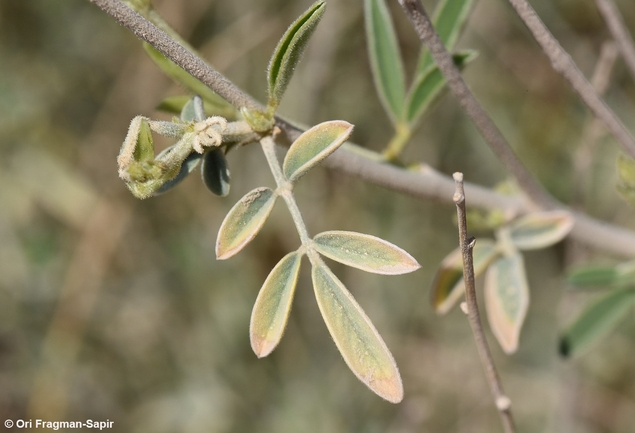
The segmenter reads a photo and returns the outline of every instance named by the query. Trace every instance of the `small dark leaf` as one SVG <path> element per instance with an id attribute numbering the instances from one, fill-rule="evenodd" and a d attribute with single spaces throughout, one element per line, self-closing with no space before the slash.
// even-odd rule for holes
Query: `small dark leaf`
<path id="1" fill-rule="evenodd" d="M 230 173 L 228 168 L 226 159 L 222 149 L 213 149 L 204 153 L 202 162 L 201 171 L 203 181 L 207 188 L 213 193 L 218 196 L 225 196 L 229 193 L 230 185 Z"/>

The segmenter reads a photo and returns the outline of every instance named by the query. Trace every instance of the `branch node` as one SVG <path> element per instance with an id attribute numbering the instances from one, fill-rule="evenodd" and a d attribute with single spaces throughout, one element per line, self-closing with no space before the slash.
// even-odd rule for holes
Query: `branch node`
<path id="1" fill-rule="evenodd" d="M 499 411 L 504 412 L 509 411 L 511 408 L 512 403 L 510 399 L 510 398 L 505 395 L 500 395 L 502 396 L 497 397 L 495 402 L 496 406 Z"/>

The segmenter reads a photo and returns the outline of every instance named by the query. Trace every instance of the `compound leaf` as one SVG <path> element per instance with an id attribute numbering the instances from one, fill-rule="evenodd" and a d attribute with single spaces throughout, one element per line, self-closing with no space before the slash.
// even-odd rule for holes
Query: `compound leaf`
<path id="1" fill-rule="evenodd" d="M 574 221 L 570 214 L 565 211 L 548 211 L 532 213 L 523 217 L 511 224 L 509 233 L 512 241 L 516 248 L 523 250 L 530 250 L 544 248 L 552 245 L 562 240 L 570 232 L 573 227 Z"/>
<path id="2" fill-rule="evenodd" d="M 239 252 L 243 248 L 257 235 L 270 213 L 275 203 L 277 196 L 270 188 L 260 187 L 251 191 L 238 201 L 229 212 L 221 225 L 217 239 L 216 248 L 216 255 L 218 260 L 228 259 Z"/>
<path id="3" fill-rule="evenodd" d="M 386 345 L 369 319 L 342 283 L 323 262 L 319 262 L 313 266 L 312 273 L 313 284 L 319 308 L 329 331 L 338 349 L 349 367 L 358 378 L 374 392 L 383 398 L 393 403 L 399 403 L 403 397 L 403 387 L 400 375 L 393 357 Z"/>
<path id="4" fill-rule="evenodd" d="M 295 21 L 291 25 L 287 30 L 278 44 L 271 58 L 268 69 L 268 89 L 269 101 L 268 106 L 274 109 L 277 108 L 291 78 L 313 31 L 314 31 L 324 12 L 326 5 L 324 1 L 317 1 Z"/>
<path id="5" fill-rule="evenodd" d="M 442 261 L 441 265 L 434 278 L 431 291 L 431 301 L 436 313 L 443 315 L 449 311 L 464 294 L 465 289 L 463 275 L 463 266 L 461 249 L 457 248 Z M 480 276 L 500 253 L 494 242 L 488 239 L 478 239 L 473 249 L 473 260 L 475 277 Z"/>
<path id="6" fill-rule="evenodd" d="M 347 140 L 353 129 L 353 125 L 345 121 L 336 120 L 321 123 L 311 128 L 300 135 L 291 146 L 285 157 L 283 164 L 283 170 L 287 179 L 293 182 L 299 178 L 316 165 L 332 153 Z"/>
<path id="7" fill-rule="evenodd" d="M 379 97 L 388 115 L 395 124 L 401 118 L 404 107 L 405 93 L 405 84 L 403 63 L 391 17 L 383 0 L 365 0 L 365 18 L 367 39 L 371 68 Z"/>
<path id="8" fill-rule="evenodd" d="M 328 231 L 316 235 L 313 240 L 315 249 L 321 254 L 339 262 L 368 272 L 389 275 L 397 275 L 412 272 L 420 268 L 419 264 L 412 256 L 402 249 L 384 240 L 374 236 L 359 233 L 342 231 Z"/>
<path id="9" fill-rule="evenodd" d="M 294 294 L 298 279 L 302 255 L 296 251 L 288 254 L 280 260 L 267 277 L 258 295 L 252 312 L 250 324 L 250 339 L 252 348 L 259 358 L 267 356 L 275 349 L 282 337 L 289 315 Z"/>
<path id="10" fill-rule="evenodd" d="M 635 289 L 632 287 L 628 287 L 614 290 L 586 309 L 576 321 L 571 326 L 561 339 L 560 344 L 560 353 L 564 356 L 570 356 L 579 352 L 601 336 L 610 330 L 622 319 L 635 303 Z"/>
<path id="11" fill-rule="evenodd" d="M 510 255 L 499 258 L 488 269 L 485 279 L 485 301 L 489 323 L 493 333 L 506 354 L 514 353 L 517 349 L 520 332 L 525 318 L 529 303 L 529 292 L 522 255 L 517 252 Z"/>

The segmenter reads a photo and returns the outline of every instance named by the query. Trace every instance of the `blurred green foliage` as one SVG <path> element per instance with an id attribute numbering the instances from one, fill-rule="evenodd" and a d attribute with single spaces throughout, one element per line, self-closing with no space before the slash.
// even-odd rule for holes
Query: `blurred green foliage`
<path id="1" fill-rule="evenodd" d="M 257 240 L 240 255 L 226 262 L 214 261 L 214 243 L 221 220 L 238 198 L 256 186 L 274 184 L 259 149 L 246 146 L 228 154 L 233 186 L 228 198 L 213 197 L 197 179 L 186 179 L 177 190 L 141 203 L 132 197 L 117 176 L 115 159 L 131 118 L 139 114 L 158 117 L 153 108 L 166 97 L 183 93 L 152 64 L 136 39 L 86 0 L 21 0 L 0 3 L 0 419 L 111 419 L 117 432 L 412 432 L 499 431 L 499 421 L 489 397 L 466 319 L 458 310 L 439 319 L 428 304 L 429 286 L 439 262 L 457 246 L 453 206 L 417 201 L 320 168 L 309 173 L 296 192 L 312 235 L 326 229 L 350 230 L 377 235 L 406 249 L 423 265 L 419 272 L 385 279 L 333 264 L 333 268 L 373 320 L 399 364 L 405 387 L 405 401 L 393 406 L 370 393 L 346 368 L 319 316 L 307 271 L 303 268 L 286 335 L 272 356 L 259 361 L 251 350 L 248 336 L 249 316 L 258 291 L 272 266 L 299 244 L 285 209 L 278 206 Z M 533 173 L 559 198 L 570 203 L 577 188 L 584 199 L 573 204 L 596 216 L 633 228 L 633 213 L 615 191 L 617 145 L 605 136 L 592 151 L 592 163 L 581 179 L 574 174 L 584 124 L 590 120 L 587 111 L 552 69 L 511 9 L 502 2 L 478 2 L 456 47 L 477 49 L 480 54 L 464 74 L 470 86 Z M 597 293 L 564 291 L 563 268 L 581 258 L 611 259 L 571 244 L 525 255 L 532 300 L 518 353 L 509 358 L 493 347 L 521 431 L 591 432 L 628 431 L 635 422 L 635 322 L 632 315 L 583 357 L 563 363 L 557 356 L 558 333 Z M 278 111 L 308 125 L 339 118 L 355 124 L 354 141 L 376 151 L 383 149 L 393 132 L 374 91 L 364 36 L 362 2 L 331 0 Z M 254 1 L 156 1 L 157 10 L 223 73 L 262 102 L 266 98 L 266 64 L 283 30 L 312 2 Z M 426 118 L 402 156 L 405 161 L 423 161 L 444 172 L 463 171 L 469 181 L 491 186 L 505 178 L 505 172 L 449 95 Z M 531 4 L 589 77 L 608 33 L 591 2 L 535 0 Z M 633 128 L 635 87 L 619 61 L 605 100 Z M 404 55 L 406 74 L 413 76 L 420 44 L 395 2 L 388 2 Z M 635 4 L 622 0 L 617 4 L 635 34 Z M 429 11 L 436 3 L 425 0 Z"/>

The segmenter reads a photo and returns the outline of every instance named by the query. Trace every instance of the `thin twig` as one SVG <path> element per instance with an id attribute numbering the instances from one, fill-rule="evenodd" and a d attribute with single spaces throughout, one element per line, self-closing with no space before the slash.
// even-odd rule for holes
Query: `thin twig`
<path id="1" fill-rule="evenodd" d="M 603 17 L 612 36 L 617 45 L 621 55 L 625 62 L 634 81 L 635 79 L 635 44 L 624 22 L 620 13 L 613 0 L 595 0 L 599 11 Z"/>
<path id="2" fill-rule="evenodd" d="M 454 188 L 454 182 L 450 177 L 428 168 L 420 172 L 414 172 L 376 161 L 362 155 L 358 147 L 347 144 L 326 159 L 324 165 L 365 181 L 421 199 L 448 202 Z M 236 107 L 246 106 L 258 109 L 259 104 L 211 67 L 199 59 L 192 60 L 193 55 L 183 47 L 173 41 L 164 33 L 138 14 L 122 5 L 118 0 L 90 0 L 130 30 L 135 35 L 158 49 L 163 46 L 163 54 L 195 76 Z M 618 255 L 629 256 L 635 255 L 635 232 L 600 221 L 578 212 L 572 212 L 576 222 L 571 234 L 575 238 L 589 245 Z M 498 209 L 515 215 L 529 212 L 536 209 L 520 197 L 512 197 L 500 194 L 481 186 L 465 184 L 473 207 L 488 210 Z M 301 134 L 302 130 L 289 122 L 278 118 L 277 125 L 290 143 Z"/>
<path id="3" fill-rule="evenodd" d="M 605 103 L 585 77 L 568 54 L 549 31 L 530 4 L 525 0 L 508 0 L 549 59 L 553 68 L 567 80 L 578 95 L 596 117 L 601 120 L 610 133 L 619 141 L 626 153 L 635 158 L 635 140 L 628 130 L 617 116 Z"/>
<path id="4" fill-rule="evenodd" d="M 505 138 L 474 96 L 465 82 L 450 53 L 446 50 L 440 37 L 436 31 L 420 0 L 398 0 L 414 27 L 419 37 L 428 50 L 447 82 L 448 86 L 490 147 L 497 157 L 515 178 L 521 188 L 534 203 L 542 207 L 554 207 L 554 200 L 535 179 L 520 161 Z"/>
<path id="5" fill-rule="evenodd" d="M 481 361 L 497 408 L 506 433 L 515 433 L 515 428 L 511 410 L 511 401 L 505 393 L 484 334 L 477 303 L 475 287 L 475 279 L 473 263 L 473 249 L 476 239 L 468 239 L 467 230 L 465 196 L 463 181 L 463 174 L 458 172 L 453 175 L 456 185 L 456 190 L 453 197 L 457 210 L 460 248 L 462 253 L 467 309 L 467 314 Z"/>
<path id="6" fill-rule="evenodd" d="M 578 180 L 576 184 L 574 192 L 575 198 L 575 205 L 580 209 L 584 211 L 586 200 L 583 195 L 590 185 L 582 179 L 590 178 L 589 171 L 592 167 L 593 159 L 593 155 L 599 140 L 605 131 L 600 121 L 596 118 L 592 117 L 585 124 L 581 134 L 580 146 L 575 154 L 573 160 L 574 178 Z M 611 40 L 603 43 L 598 61 L 592 76 L 591 83 L 599 95 L 603 95 L 606 91 L 609 85 L 611 76 L 617 57 L 618 51 L 615 43 Z"/>

